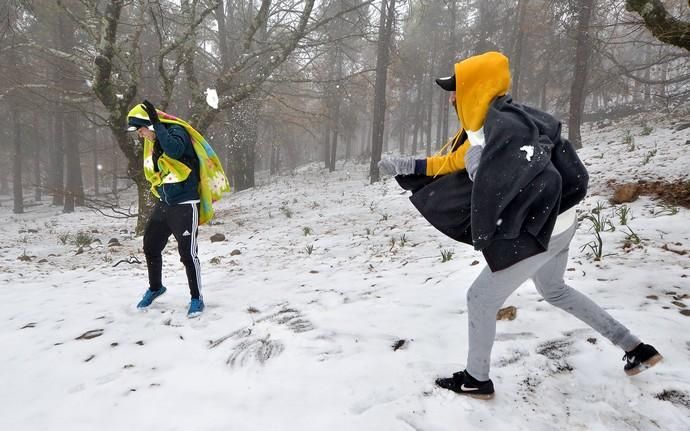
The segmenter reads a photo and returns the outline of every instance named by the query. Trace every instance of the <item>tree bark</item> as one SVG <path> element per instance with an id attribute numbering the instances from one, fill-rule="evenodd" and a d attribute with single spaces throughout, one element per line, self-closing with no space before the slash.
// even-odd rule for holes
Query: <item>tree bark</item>
<path id="1" fill-rule="evenodd" d="M 324 123 L 323 141 L 323 154 L 324 168 L 328 169 L 330 165 L 331 153 L 331 143 L 330 145 L 331 133 L 332 127 L 330 118 L 327 118 Z M 329 112 L 330 101 L 328 101 L 326 111 Z M 327 100 L 331 97 L 328 95 Z"/>
<path id="2" fill-rule="evenodd" d="M 332 133 L 329 166 L 329 171 L 331 172 L 335 171 L 337 156 L 338 136 L 339 138 L 342 123 L 341 118 L 342 90 L 342 77 L 343 61 L 342 48 L 340 42 L 336 42 L 335 57 L 336 66 L 335 75 L 335 87 L 332 91 L 333 95 L 332 104 L 333 111 L 330 114 L 333 126 Z"/>
<path id="3" fill-rule="evenodd" d="M 22 127 L 20 118 L 20 114 L 17 109 L 13 107 L 11 110 L 11 115 L 13 131 L 13 144 L 14 148 L 13 167 L 13 191 L 14 203 L 13 212 L 16 214 L 20 214 L 24 212 L 23 197 L 23 190 L 22 167 L 23 162 L 22 145 L 22 140 L 21 133 Z"/>
<path id="4" fill-rule="evenodd" d="M 230 175 L 232 179 L 234 191 L 239 191 L 254 187 L 255 183 L 254 179 L 257 135 L 257 121 L 260 104 L 258 100 L 252 98 L 244 100 L 235 106 L 230 111 L 231 121 L 234 126 L 234 132 L 228 150 Z"/>
<path id="5" fill-rule="evenodd" d="M 99 132 L 95 132 L 95 141 L 93 144 L 92 152 L 93 160 L 93 172 L 92 170 L 93 175 L 94 195 L 97 196 L 100 194 L 99 176 L 100 177 L 98 148 L 101 136 Z"/>
<path id="6" fill-rule="evenodd" d="M 405 155 L 406 133 L 406 129 L 408 124 L 410 108 L 408 98 L 408 91 L 401 91 L 400 108 L 400 118 L 398 150 L 400 155 Z"/>
<path id="7" fill-rule="evenodd" d="M 351 159 L 352 151 L 352 146 L 353 134 L 351 133 L 347 135 L 345 149 L 345 160 L 348 161 Z"/>
<path id="8" fill-rule="evenodd" d="M 681 21 L 675 18 L 668 13 L 663 3 L 659 0 L 626 0 L 626 10 L 633 11 L 640 15 L 644 21 L 645 25 L 658 40 L 690 51 L 690 22 Z"/>
<path id="9" fill-rule="evenodd" d="M 578 149 L 582 147 L 581 136 L 580 130 L 584 106 L 584 102 L 586 98 L 587 76 L 591 51 L 591 42 L 589 34 L 590 22 L 593 9 L 595 4 L 595 0 L 583 0 L 580 4 L 580 9 L 578 15 L 577 44 L 574 73 L 570 96 L 570 114 L 568 124 L 568 138 L 573 145 Z"/>
<path id="10" fill-rule="evenodd" d="M 39 202 L 42 200 L 43 192 L 43 185 L 41 167 L 41 161 L 43 154 L 41 148 L 44 142 L 44 137 L 40 135 L 36 138 L 34 138 L 32 143 L 33 149 L 33 154 L 34 184 L 34 198 L 35 202 Z M 34 110 L 33 115 L 33 124 L 38 125 L 40 121 L 38 113 Z M 40 130 L 36 130 L 37 134 Z"/>
<path id="11" fill-rule="evenodd" d="M 66 114 L 67 125 L 64 130 L 65 140 L 65 154 L 67 175 L 67 179 L 65 191 L 65 198 L 62 212 L 69 213 L 73 212 L 79 200 L 81 175 L 80 161 L 79 140 L 78 130 L 79 124 L 79 119 L 76 114 L 72 113 Z"/>
<path id="12" fill-rule="evenodd" d="M 523 44 L 523 40 L 525 36 L 525 28 L 526 24 L 527 8 L 529 0 L 519 0 L 517 8 L 518 13 L 515 19 L 514 38 L 514 45 L 512 50 L 511 63 L 513 67 L 512 82 L 512 94 L 516 101 L 520 101 L 521 92 L 520 81 L 522 69 Z"/>
<path id="13" fill-rule="evenodd" d="M 457 13 L 457 9 L 456 0 L 449 0 L 450 25 L 449 46 L 448 52 L 448 66 L 454 69 L 455 58 L 453 53 L 457 50 L 456 39 Z M 441 111 L 443 114 L 441 115 L 442 121 L 442 137 L 440 141 L 445 144 L 449 138 L 449 117 L 451 114 L 449 99 L 444 93 Z"/>
<path id="14" fill-rule="evenodd" d="M 118 196 L 119 193 L 118 188 L 119 162 L 118 164 L 119 155 L 117 152 L 117 144 L 112 142 L 111 141 L 112 149 L 112 167 L 111 188 L 111 192 L 114 196 Z M 112 139 L 112 136 L 107 137 Z"/>
<path id="15" fill-rule="evenodd" d="M 436 123 L 436 143 L 446 143 L 442 140 L 442 136 L 443 118 L 446 117 L 447 119 L 447 109 L 444 110 L 445 101 L 449 98 L 447 98 L 445 92 L 437 92 L 438 96 L 437 102 L 438 110 L 438 117 Z"/>
<path id="16" fill-rule="evenodd" d="M 396 0 L 382 0 L 381 13 L 379 27 L 379 36 L 377 46 L 377 55 L 375 89 L 372 128 L 372 147 L 370 169 L 370 181 L 372 184 L 380 180 L 380 173 L 378 167 L 378 163 L 381 159 L 381 154 L 383 146 L 384 127 L 386 104 L 386 96 L 387 74 L 390 50 L 390 42 L 392 34 Z"/>
<path id="17" fill-rule="evenodd" d="M 550 81 L 550 62 L 546 60 L 543 64 L 543 68 L 541 72 L 541 78 L 540 101 L 540 110 L 544 111 L 548 110 L 547 98 L 549 79 Z"/>
<path id="18" fill-rule="evenodd" d="M 53 104 L 55 110 L 53 117 L 53 137 L 50 152 L 51 156 L 50 181 L 50 188 L 52 191 L 52 205 L 61 206 L 64 204 L 64 113 L 59 110 L 60 104 Z"/>
<path id="19" fill-rule="evenodd" d="M 417 90 L 416 99 L 414 105 L 414 114 L 413 123 L 414 121 L 411 155 L 415 156 L 417 154 L 418 148 L 419 137 L 422 129 L 422 122 L 423 90 L 424 74 L 422 73 L 418 82 L 417 83 Z"/>
<path id="20" fill-rule="evenodd" d="M 433 45 L 429 67 L 429 74 L 425 83 L 426 93 L 424 104 L 426 115 L 425 131 L 424 135 L 426 139 L 425 145 L 426 149 L 426 155 L 430 156 L 432 152 L 432 134 L 433 112 L 433 98 L 434 72 L 436 67 L 437 47 L 437 36 L 435 33 L 434 38 L 435 40 Z"/>

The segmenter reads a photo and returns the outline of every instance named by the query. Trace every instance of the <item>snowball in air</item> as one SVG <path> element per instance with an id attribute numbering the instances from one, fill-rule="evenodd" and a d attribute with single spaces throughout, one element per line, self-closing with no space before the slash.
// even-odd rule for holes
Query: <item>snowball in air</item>
<path id="1" fill-rule="evenodd" d="M 207 104 L 213 108 L 214 109 L 218 109 L 218 101 L 219 101 L 217 93 L 215 89 L 209 88 L 205 90 L 205 92 Z"/>

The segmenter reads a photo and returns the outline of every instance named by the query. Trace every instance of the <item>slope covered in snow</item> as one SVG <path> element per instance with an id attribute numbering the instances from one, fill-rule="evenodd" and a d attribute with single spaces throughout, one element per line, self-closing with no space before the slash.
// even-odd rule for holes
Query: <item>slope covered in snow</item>
<path id="1" fill-rule="evenodd" d="M 365 166 L 347 164 L 330 174 L 313 164 L 288 175 L 261 179 L 257 188 L 232 195 L 220 202 L 214 224 L 200 228 L 199 247 L 207 311 L 198 319 L 186 319 L 188 296 L 185 274 L 172 239 L 164 256 L 164 282 L 169 290 L 146 313 L 134 308 L 147 285 L 141 237 L 132 236 L 133 221 L 104 218 L 84 208 L 70 215 L 44 203 L 28 207 L 25 215 L 13 215 L 7 202 L 0 207 L 2 243 L 0 247 L 0 406 L 0 430 L 142 430 L 146 429 L 259 430 L 455 430 L 459 429 L 530 430 L 690 430 L 690 315 L 690 210 L 643 197 L 627 205 L 610 205 L 607 182 L 689 178 L 690 128 L 678 131 L 674 121 L 660 115 L 628 119 L 611 124 L 590 124 L 582 131 L 586 147 L 579 153 L 591 172 L 590 192 L 579 208 L 582 217 L 602 204 L 601 213 L 616 229 L 602 233 L 604 259 L 593 260 L 591 222 L 583 218 L 571 248 L 566 281 L 591 297 L 664 354 L 664 363 L 631 379 L 622 372 L 621 351 L 579 321 L 542 301 L 531 283 L 525 283 L 505 304 L 517 307 L 516 320 L 499 322 L 491 373 L 498 394 L 491 402 L 469 399 L 433 387 L 434 378 L 463 369 L 466 355 L 466 290 L 484 265 L 481 254 L 438 233 L 420 217 L 393 179 L 369 186 Z M 85 245 L 80 254 L 74 241 L 78 234 Z M 210 242 L 215 233 L 225 234 L 226 241 Z M 127 263 L 131 255 L 142 263 Z M 108 246 L 114 237 L 121 245 Z"/>

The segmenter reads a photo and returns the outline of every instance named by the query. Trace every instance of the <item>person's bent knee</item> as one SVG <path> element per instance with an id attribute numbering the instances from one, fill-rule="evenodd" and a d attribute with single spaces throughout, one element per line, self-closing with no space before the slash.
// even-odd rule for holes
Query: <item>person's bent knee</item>
<path id="1" fill-rule="evenodd" d="M 568 292 L 568 286 L 564 283 L 552 285 L 547 287 L 542 285 L 537 288 L 538 292 L 544 299 L 546 301 L 551 304 L 558 303 L 565 297 Z"/>

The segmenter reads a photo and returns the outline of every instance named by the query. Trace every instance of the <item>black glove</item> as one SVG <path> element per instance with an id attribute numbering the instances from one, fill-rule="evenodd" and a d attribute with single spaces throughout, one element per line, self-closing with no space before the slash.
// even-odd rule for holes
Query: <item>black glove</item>
<path id="1" fill-rule="evenodd" d="M 160 123 L 160 121 L 156 110 L 154 106 L 150 101 L 146 100 L 144 100 L 142 104 L 149 117 L 149 119 L 152 125 L 156 125 L 156 124 Z"/>

